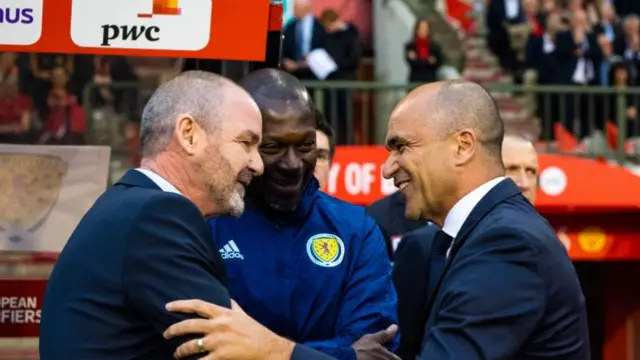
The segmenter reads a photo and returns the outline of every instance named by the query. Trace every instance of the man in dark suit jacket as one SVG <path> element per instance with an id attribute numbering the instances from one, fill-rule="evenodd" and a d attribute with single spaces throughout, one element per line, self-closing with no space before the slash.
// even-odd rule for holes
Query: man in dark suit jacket
<path id="1" fill-rule="evenodd" d="M 394 261 L 393 279 L 398 297 L 398 324 L 401 330 L 400 343 L 396 353 L 403 359 L 411 359 L 415 357 L 413 345 L 421 342 L 424 326 L 422 319 L 415 314 L 420 314 L 431 294 L 429 289 L 433 289 L 439 278 L 439 274 L 423 270 L 429 268 L 433 241 L 440 228 L 434 225 L 419 228 L 404 235 L 393 257 Z M 420 268 L 424 271 L 415 271 Z"/>
<path id="2" fill-rule="evenodd" d="M 376 221 L 382 232 L 387 244 L 387 249 L 391 258 L 404 234 L 418 229 L 428 223 L 422 220 L 408 219 L 405 215 L 405 206 L 406 202 L 401 192 L 396 192 L 375 202 L 367 207 L 367 213 Z"/>
<path id="3" fill-rule="evenodd" d="M 306 57 L 308 53 L 316 49 L 324 48 L 326 44 L 327 32 L 321 23 L 313 16 L 312 10 L 312 0 L 296 0 L 294 4 L 294 18 L 283 28 L 282 61 L 283 69 L 300 79 L 318 80 L 316 76 L 310 71 L 306 62 Z"/>
<path id="4" fill-rule="evenodd" d="M 40 339 L 40 356 L 42 360 L 78 359 L 171 359 L 178 346 L 190 338 L 180 337 L 167 341 L 162 334 L 173 324 L 196 316 L 167 311 L 166 303 L 180 299 L 197 298 L 229 308 L 231 303 L 225 284 L 223 264 L 204 217 L 227 214 L 240 215 L 244 209 L 244 188 L 253 176 L 262 172 L 263 165 L 257 150 L 261 135 L 261 116 L 257 106 L 246 92 L 222 77 L 202 72 L 188 72 L 161 86 L 150 99 L 142 114 L 141 130 L 142 168 L 128 171 L 117 184 L 102 195 L 79 223 L 62 252 L 50 278 L 43 305 Z M 274 359 L 289 360 L 295 344 L 263 331 L 256 324 L 242 335 L 252 339 L 252 343 L 243 351 L 250 352 L 252 348 L 278 355 Z M 295 354 L 300 359 L 322 359 L 326 357 L 299 346 Z M 203 349 L 202 338 L 193 340 Z"/>
<path id="5" fill-rule="evenodd" d="M 504 133 L 502 120 L 490 95 L 478 85 L 461 81 L 427 84 L 410 93 L 392 113 L 386 142 L 391 151 L 384 169 L 385 178 L 392 177 L 407 199 L 407 215 L 414 218 L 427 218 L 443 228 L 435 232 L 420 230 L 428 244 L 407 241 L 398 252 L 394 277 L 400 295 L 413 283 L 418 299 L 408 300 L 399 295 L 401 337 L 400 354 L 403 359 L 569 359 L 582 360 L 590 358 L 585 302 L 576 274 L 566 251 L 548 224 L 522 195 L 521 191 L 512 180 L 506 178 L 501 156 L 501 146 Z M 412 271 L 404 265 L 427 258 Z"/>

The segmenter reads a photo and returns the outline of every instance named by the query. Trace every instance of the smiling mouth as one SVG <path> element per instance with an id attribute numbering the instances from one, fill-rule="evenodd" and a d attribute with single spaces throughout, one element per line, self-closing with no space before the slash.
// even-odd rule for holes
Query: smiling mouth
<path id="1" fill-rule="evenodd" d="M 273 180 L 273 183 L 278 186 L 281 187 L 286 188 L 290 188 L 298 186 L 300 183 L 300 179 L 296 181 L 289 181 Z"/>
<path id="2" fill-rule="evenodd" d="M 394 185 L 401 191 L 407 187 L 409 185 L 410 181 L 408 180 L 402 180 L 404 181 L 396 182 Z"/>

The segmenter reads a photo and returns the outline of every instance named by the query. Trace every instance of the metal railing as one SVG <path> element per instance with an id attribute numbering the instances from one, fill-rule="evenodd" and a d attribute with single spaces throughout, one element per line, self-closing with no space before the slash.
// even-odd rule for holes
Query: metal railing
<path id="1" fill-rule="evenodd" d="M 584 143 L 581 156 L 608 156 L 622 162 L 636 159 L 638 154 L 631 154 L 627 151 L 630 139 L 640 138 L 639 114 L 640 110 L 640 88 L 585 87 L 563 86 L 522 86 L 503 84 L 494 84 L 484 86 L 493 95 L 501 111 L 508 132 L 541 139 L 549 145 L 542 150 L 552 152 L 562 152 L 555 139 L 556 124 L 560 124 L 580 142 Z M 376 82 L 335 81 L 305 82 L 318 108 L 325 113 L 326 118 L 335 129 L 339 144 L 378 144 L 382 143 L 391 111 L 408 91 L 422 84 L 387 84 Z M 123 139 L 128 124 L 137 121 L 148 98 L 155 88 L 136 83 L 117 83 L 110 86 L 112 91 L 127 95 L 119 97 L 126 103 L 113 106 L 98 101 L 100 85 L 92 84 L 84 89 L 84 105 L 88 118 L 88 144 L 111 145 L 115 156 L 128 153 Z M 608 128 L 617 127 L 615 147 L 611 148 L 611 133 Z"/>

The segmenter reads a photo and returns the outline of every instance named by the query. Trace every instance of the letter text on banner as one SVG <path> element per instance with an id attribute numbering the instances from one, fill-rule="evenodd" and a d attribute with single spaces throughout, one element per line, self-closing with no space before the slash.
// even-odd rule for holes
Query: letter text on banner
<path id="1" fill-rule="evenodd" d="M 0 19 L 0 51 L 114 55 L 261 61 L 265 59 L 271 7 L 269 0 L 89 0 L 3 0 Z M 9 14 L 8 20 L 4 22 L 5 12 Z"/>
<path id="2" fill-rule="evenodd" d="M 0 338 L 11 338 L 38 337 L 42 302 L 47 280 L 0 279 Z"/>

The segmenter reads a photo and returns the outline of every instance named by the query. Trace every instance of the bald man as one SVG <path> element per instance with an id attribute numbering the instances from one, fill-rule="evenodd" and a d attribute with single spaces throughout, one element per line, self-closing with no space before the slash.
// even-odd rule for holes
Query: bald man
<path id="1" fill-rule="evenodd" d="M 505 175 L 513 180 L 527 200 L 534 204 L 536 196 L 537 188 L 539 166 L 538 161 L 538 155 L 532 142 L 518 136 L 512 135 L 505 135 L 502 147 L 502 158 L 505 169 Z"/>
<path id="2" fill-rule="evenodd" d="M 590 358 L 585 302 L 577 276 L 567 253 L 548 224 L 533 208 L 513 181 L 506 178 L 502 160 L 503 124 L 491 96 L 479 85 L 462 81 L 430 83 L 413 91 L 395 108 L 389 122 L 386 142 L 390 153 L 383 170 L 384 177 L 393 179 L 396 185 L 407 199 L 406 215 L 411 218 L 429 220 L 442 227 L 424 240 L 430 243 L 429 257 L 414 266 L 413 273 L 404 272 L 400 280 L 394 273 L 394 280 L 414 284 L 414 294 L 422 281 L 425 294 L 413 315 L 416 320 L 413 327 L 405 327 L 401 318 L 401 358 L 425 360 L 454 359 L 565 359 L 585 360 Z M 400 301 L 409 290 L 406 286 L 397 289 Z M 415 269 L 424 269 L 426 276 L 418 276 Z"/>

